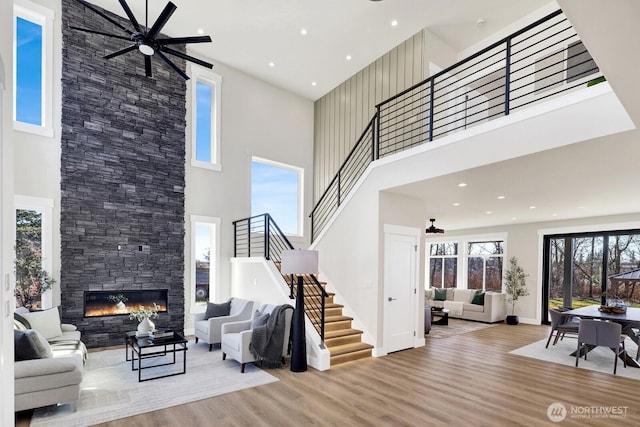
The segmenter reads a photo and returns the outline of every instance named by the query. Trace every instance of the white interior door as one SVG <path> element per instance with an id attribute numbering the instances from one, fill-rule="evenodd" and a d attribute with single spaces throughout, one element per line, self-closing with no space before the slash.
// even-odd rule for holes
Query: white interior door
<path id="1" fill-rule="evenodd" d="M 385 334 L 384 339 L 386 351 L 392 352 L 414 347 L 415 332 L 417 327 L 416 316 L 418 238 L 415 234 L 405 234 L 401 228 L 393 227 L 392 231 L 385 230 L 384 275 L 384 328 Z"/>

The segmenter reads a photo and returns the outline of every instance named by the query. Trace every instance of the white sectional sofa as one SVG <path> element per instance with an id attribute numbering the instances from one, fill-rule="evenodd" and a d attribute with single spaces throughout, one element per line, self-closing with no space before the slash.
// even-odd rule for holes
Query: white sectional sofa
<path id="1" fill-rule="evenodd" d="M 491 323 L 504 321 L 506 316 L 506 294 L 494 292 L 482 292 L 475 290 L 451 288 L 442 289 L 436 288 L 425 289 L 425 306 L 450 309 L 449 317 Z"/>

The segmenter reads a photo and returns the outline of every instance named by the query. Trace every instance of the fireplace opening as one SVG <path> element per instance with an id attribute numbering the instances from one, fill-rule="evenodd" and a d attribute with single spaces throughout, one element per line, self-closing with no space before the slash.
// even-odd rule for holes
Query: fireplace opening
<path id="1" fill-rule="evenodd" d="M 138 290 L 136 291 L 85 291 L 84 298 L 84 317 L 90 317 L 128 315 L 132 309 L 141 307 L 152 308 L 154 303 L 158 305 L 160 312 L 166 313 L 168 310 L 168 290 Z"/>

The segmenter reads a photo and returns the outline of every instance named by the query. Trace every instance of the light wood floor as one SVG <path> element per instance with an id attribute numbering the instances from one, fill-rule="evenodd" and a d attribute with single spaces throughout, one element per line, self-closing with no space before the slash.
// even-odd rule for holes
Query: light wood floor
<path id="1" fill-rule="evenodd" d="M 293 373 L 286 369 L 268 371 L 279 378 L 279 382 L 116 421 L 100 425 L 109 427 L 206 426 L 419 426 L 439 425 L 454 426 L 515 426 L 574 425 L 640 425 L 639 399 L 640 385 L 637 381 L 507 354 L 511 350 L 546 337 L 549 327 L 522 325 L 515 326 L 502 325 L 442 339 L 428 338 L 426 347 L 399 352 L 385 357 L 351 362 L 321 373 L 312 369 L 304 373 Z M 559 424 L 551 423 L 547 416 L 547 408 L 553 402 L 562 402 L 570 412 L 572 407 L 628 406 L 626 418 L 614 420 L 568 418 Z M 17 425 L 26 426 L 29 420 L 22 416 Z"/>

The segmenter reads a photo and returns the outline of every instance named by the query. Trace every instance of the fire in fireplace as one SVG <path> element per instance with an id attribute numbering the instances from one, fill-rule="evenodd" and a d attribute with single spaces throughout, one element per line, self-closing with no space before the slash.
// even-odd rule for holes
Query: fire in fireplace
<path id="1" fill-rule="evenodd" d="M 84 298 L 84 317 L 90 317 L 124 315 L 128 315 L 131 310 L 143 306 L 147 308 L 152 307 L 154 303 L 158 305 L 160 312 L 168 312 L 168 290 L 138 290 L 136 291 L 85 291 Z"/>

